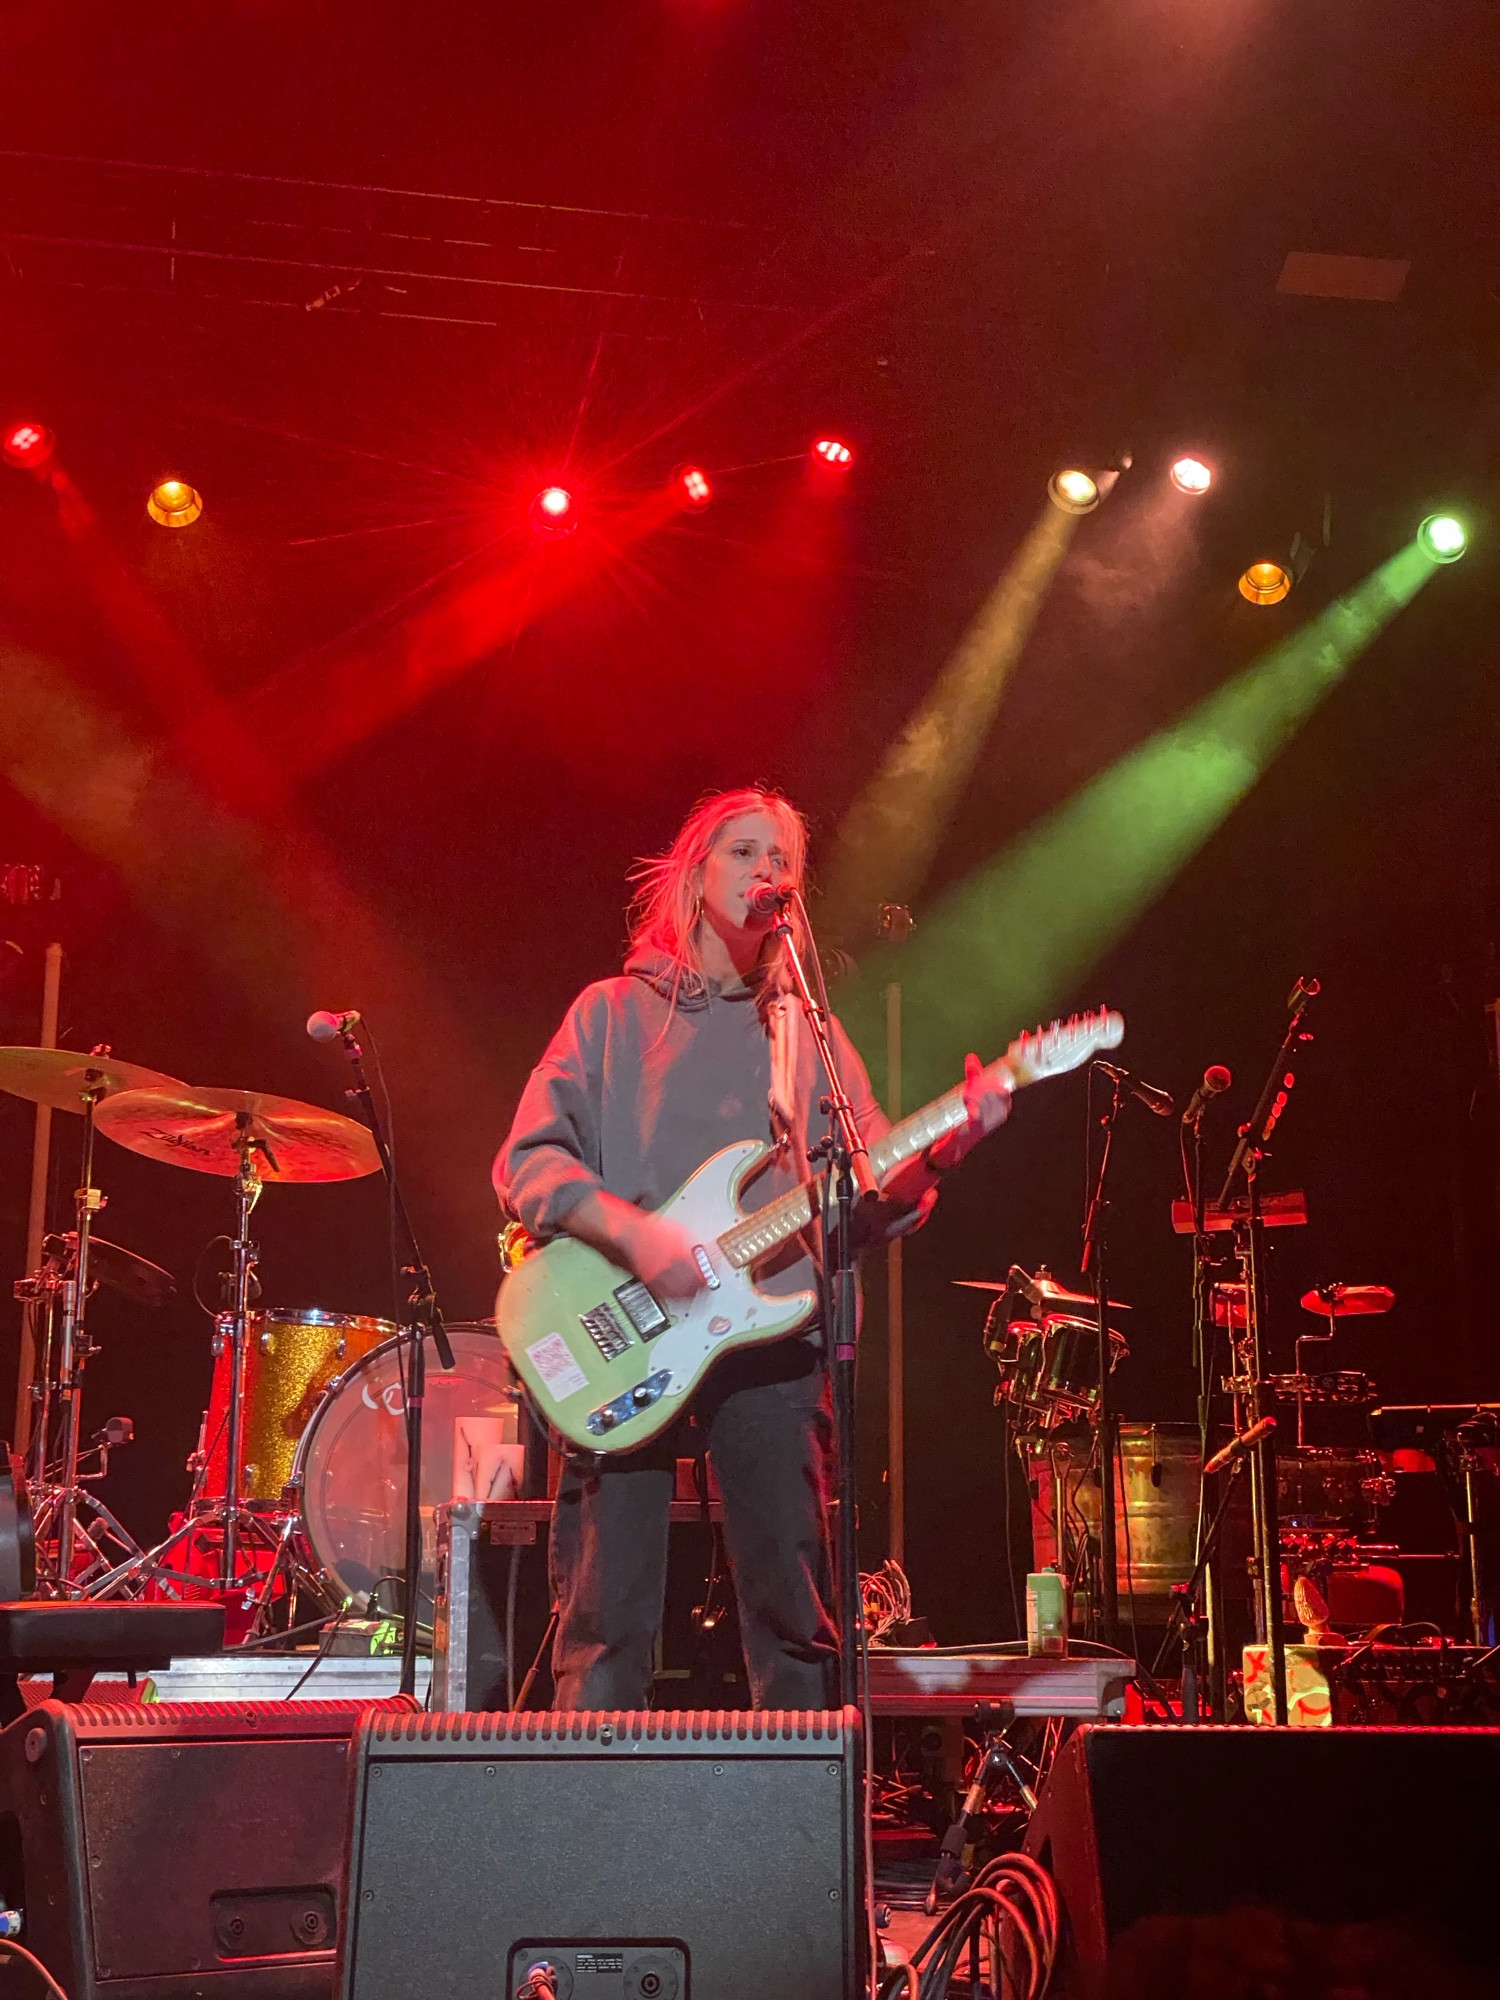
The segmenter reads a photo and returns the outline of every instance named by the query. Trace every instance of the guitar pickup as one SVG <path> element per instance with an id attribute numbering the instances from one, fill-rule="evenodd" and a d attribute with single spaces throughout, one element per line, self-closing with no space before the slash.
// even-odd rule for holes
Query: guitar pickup
<path id="1" fill-rule="evenodd" d="M 669 1317 L 645 1285 L 639 1279 L 631 1279 L 616 1289 L 613 1295 L 639 1338 L 643 1341 L 651 1339 L 668 1328 L 671 1323 Z"/>
<path id="2" fill-rule="evenodd" d="M 606 1303 L 579 1315 L 580 1322 L 606 1361 L 613 1361 L 627 1352 L 631 1344 L 630 1336 L 611 1306 Z"/>
<path id="3" fill-rule="evenodd" d="M 671 1376 L 669 1369 L 652 1374 L 621 1395 L 592 1412 L 586 1420 L 586 1427 L 592 1435 L 603 1435 L 658 1400 L 670 1384 Z"/>

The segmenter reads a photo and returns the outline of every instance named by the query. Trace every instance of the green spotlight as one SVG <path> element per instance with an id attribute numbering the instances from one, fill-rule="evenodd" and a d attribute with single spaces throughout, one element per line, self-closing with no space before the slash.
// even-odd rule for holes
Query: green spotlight
<path id="1" fill-rule="evenodd" d="M 1468 537 L 1464 524 L 1455 516 L 1447 514 L 1436 514 L 1424 520 L 1418 532 L 1418 542 L 1430 559 L 1438 563 L 1450 563 L 1456 561 L 1465 553 Z"/>

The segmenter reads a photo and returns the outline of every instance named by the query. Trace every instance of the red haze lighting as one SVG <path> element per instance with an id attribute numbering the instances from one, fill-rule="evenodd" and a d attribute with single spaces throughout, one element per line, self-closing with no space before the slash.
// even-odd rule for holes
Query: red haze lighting
<path id="1" fill-rule="evenodd" d="M 1182 456 L 1171 465 L 1171 478 L 1174 485 L 1185 494 L 1198 496 L 1207 492 L 1212 483 L 1213 475 L 1212 470 L 1206 463 L 1192 456 Z"/>
<path id="2" fill-rule="evenodd" d="M 0 450 L 6 462 L 19 469 L 38 470 L 51 458 L 55 445 L 55 435 L 45 426 L 27 421 L 16 425 L 6 434 Z"/>
<path id="3" fill-rule="evenodd" d="M 838 470 L 847 469 L 852 463 L 854 455 L 852 448 L 846 443 L 836 438 L 827 437 L 817 440 L 812 448 L 814 457 L 823 464 Z"/>
<path id="4" fill-rule="evenodd" d="M 700 468 L 692 465 L 682 467 L 675 476 L 684 506 L 700 510 L 708 505 L 712 498 L 712 486 L 707 474 Z"/>
<path id="5" fill-rule="evenodd" d="M 555 535 L 571 531 L 577 525 L 575 501 L 570 492 L 561 486 L 551 485 L 540 490 L 532 504 L 531 511 L 532 524 L 538 533 Z"/>

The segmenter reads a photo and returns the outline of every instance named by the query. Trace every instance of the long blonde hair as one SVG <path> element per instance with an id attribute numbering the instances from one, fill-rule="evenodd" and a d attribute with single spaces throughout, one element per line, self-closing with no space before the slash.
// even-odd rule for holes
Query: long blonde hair
<path id="1" fill-rule="evenodd" d="M 783 795 L 757 786 L 708 794 L 697 803 L 665 854 L 640 860 L 629 879 L 639 884 L 628 915 L 631 951 L 649 950 L 662 954 L 674 968 L 677 983 L 702 977 L 696 938 L 702 915 L 701 893 L 705 863 L 719 833 L 728 822 L 749 813 L 762 812 L 775 822 L 785 854 L 788 878 L 800 893 L 804 882 L 808 834 L 803 816 Z M 809 939 L 798 903 L 790 910 L 793 932 L 799 953 L 807 954 Z M 784 947 L 778 940 L 772 964 L 779 972 Z"/>

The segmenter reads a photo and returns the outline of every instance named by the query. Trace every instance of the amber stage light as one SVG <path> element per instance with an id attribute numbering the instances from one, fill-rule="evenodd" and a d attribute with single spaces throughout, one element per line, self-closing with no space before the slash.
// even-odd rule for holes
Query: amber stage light
<path id="1" fill-rule="evenodd" d="M 1241 576 L 1238 583 L 1239 592 L 1249 602 L 1257 606 L 1275 605 L 1285 599 L 1293 588 L 1293 579 L 1290 571 L 1276 561 L 1263 560 L 1251 564 Z"/>
<path id="2" fill-rule="evenodd" d="M 147 509 L 151 518 L 160 525 L 170 528 L 183 528 L 195 522 L 203 513 L 203 501 L 198 491 L 180 479 L 168 479 L 159 483 L 148 496 Z"/>
<path id="3" fill-rule="evenodd" d="M 1048 491 L 1052 503 L 1066 513 L 1080 515 L 1093 511 L 1099 505 L 1102 496 L 1098 480 L 1090 473 L 1079 468 L 1068 468 L 1055 473 L 1049 482 Z"/>

